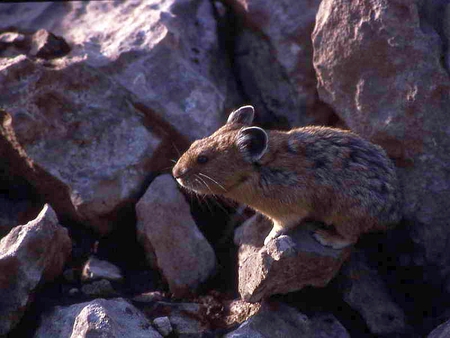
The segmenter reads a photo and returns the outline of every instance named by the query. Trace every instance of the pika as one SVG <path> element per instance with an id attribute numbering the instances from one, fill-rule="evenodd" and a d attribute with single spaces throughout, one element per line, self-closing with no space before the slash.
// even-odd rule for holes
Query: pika
<path id="1" fill-rule="evenodd" d="M 230 114 L 226 124 L 208 137 L 195 141 L 177 162 L 172 171 L 174 177 L 180 185 L 197 193 L 221 195 L 249 206 L 272 220 L 273 228 L 265 239 L 264 244 L 302 223 L 306 218 L 323 222 L 325 226 L 315 231 L 312 236 L 323 245 L 338 249 L 357 243 L 360 235 L 372 231 L 385 230 L 400 220 L 399 186 L 394 166 L 382 148 L 367 141 L 352 132 L 328 127 L 309 126 L 288 131 L 265 130 L 251 125 L 254 118 L 254 107 L 245 105 Z"/>

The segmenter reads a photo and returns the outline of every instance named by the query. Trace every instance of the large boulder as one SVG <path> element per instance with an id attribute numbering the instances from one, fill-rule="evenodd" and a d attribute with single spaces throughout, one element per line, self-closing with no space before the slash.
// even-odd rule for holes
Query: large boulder
<path id="1" fill-rule="evenodd" d="M 234 57 L 237 73 L 245 93 L 259 112 L 257 117 L 261 123 L 277 120 L 283 126 L 297 126 L 311 124 L 329 124 L 333 122 L 334 113 L 330 107 L 319 100 L 316 87 L 317 83 L 312 61 L 313 53 L 311 37 L 315 22 L 315 17 L 321 0 L 308 1 L 304 0 L 294 1 L 285 0 L 279 1 L 255 0 L 225 0 L 243 25 L 236 34 Z"/>
<path id="2" fill-rule="evenodd" d="M 0 5 L 0 29 L 4 28 L 22 30 L 29 32 L 45 29 L 57 36 L 62 36 L 72 48 L 69 56 L 101 71 L 136 95 L 137 99 L 153 112 L 170 122 L 179 131 L 191 139 L 203 137 L 218 128 L 225 118 L 224 112 L 234 106 L 239 99 L 235 89 L 232 85 L 232 72 L 227 71 L 227 59 L 219 47 L 216 24 L 211 3 L 206 0 L 186 1 L 182 0 L 158 1 L 145 2 L 133 0 L 125 2 L 95 2 L 47 3 Z"/>
<path id="3" fill-rule="evenodd" d="M 56 307 L 43 315 L 41 323 L 34 337 L 39 338 L 64 337 L 106 337 L 117 338 L 121 337 L 152 338 L 161 338 L 162 336 L 154 329 L 149 321 L 142 312 L 127 301 L 121 298 L 107 300 L 103 299 L 97 299 L 90 302 L 71 305 L 72 306 Z"/>
<path id="4" fill-rule="evenodd" d="M 178 190 L 177 185 L 173 178 L 168 174 L 157 177 L 151 184 L 148 190 L 136 205 L 138 238 L 145 249 L 149 263 L 158 268 L 168 283 L 170 291 L 177 297 L 187 296 L 209 278 L 215 270 L 216 262 L 215 254 L 211 246 L 199 230 L 191 216 L 189 206 L 182 193 Z"/>
<path id="5" fill-rule="evenodd" d="M 391 1 L 383 0 L 350 2 L 345 0 L 323 0 L 320 6 L 313 35 L 314 63 L 318 78 L 318 89 L 321 98 L 332 106 L 336 112 L 353 131 L 382 146 L 396 162 L 404 196 L 404 218 L 410 225 L 410 236 L 420 250 L 414 254 L 415 264 L 440 267 L 441 278 L 448 279 L 450 258 L 448 247 L 450 232 L 448 221 L 450 214 L 450 173 L 448 169 L 450 162 L 450 129 L 448 115 L 450 83 L 448 74 L 441 62 L 441 48 L 438 36 L 419 12 L 420 2 L 400 0 Z"/>
<path id="6" fill-rule="evenodd" d="M 19 321 L 32 298 L 33 292 L 40 283 L 52 280 L 63 272 L 63 267 L 71 252 L 72 244 L 66 229 L 59 225 L 55 212 L 46 204 L 38 217 L 26 224 L 14 227 L 9 234 L 0 241 L 0 287 L 0 336 L 6 335 Z"/>
<path id="7" fill-rule="evenodd" d="M 279 237 L 264 246 L 263 242 L 270 230 L 272 225 L 269 220 L 259 215 L 254 215 L 236 230 L 235 241 L 239 248 L 238 256 L 239 272 L 239 291 L 242 298 L 250 302 L 256 302 L 275 294 L 293 292 L 308 286 L 324 287 L 338 272 L 341 266 L 350 253 L 352 248 L 336 250 L 322 246 L 310 235 L 317 226 L 311 223 L 300 226 L 288 234 Z"/>

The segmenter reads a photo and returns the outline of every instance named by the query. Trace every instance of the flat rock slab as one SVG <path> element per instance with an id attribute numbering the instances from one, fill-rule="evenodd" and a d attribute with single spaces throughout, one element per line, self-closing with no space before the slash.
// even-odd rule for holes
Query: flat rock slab
<path id="1" fill-rule="evenodd" d="M 64 307 L 56 307 L 50 312 L 44 315 L 40 326 L 35 335 L 36 338 L 65 337 L 112 337 L 158 338 L 162 337 L 152 326 L 147 318 L 139 310 L 122 298 L 108 300 L 102 299 L 97 299 L 90 302 L 82 303 Z"/>
<path id="2" fill-rule="evenodd" d="M 62 273 L 63 267 L 71 252 L 71 242 L 66 229 L 59 225 L 55 212 L 46 204 L 43 209 L 35 220 L 31 221 L 25 225 L 21 225 L 12 229 L 10 233 L 0 241 L 0 336 L 6 334 L 18 323 L 31 299 L 34 290 L 38 284 L 52 279 Z"/>
<path id="3" fill-rule="evenodd" d="M 281 236 L 269 242 L 267 246 L 263 246 L 263 240 L 272 227 L 270 221 L 260 216 L 256 215 L 243 224 L 236 232 L 235 241 L 240 246 L 238 254 L 239 270 L 239 291 L 242 298 L 250 302 L 255 302 L 274 294 L 282 294 L 299 290 L 306 286 L 324 287 L 337 273 L 351 252 L 351 247 L 339 250 L 324 247 L 311 236 L 312 231 L 318 227 L 312 223 L 308 223 L 297 228 L 288 235 Z"/>
<path id="4" fill-rule="evenodd" d="M 143 245 L 146 252 L 149 263 L 156 266 L 161 271 L 163 276 L 168 282 L 170 291 L 177 297 L 182 297 L 192 292 L 214 272 L 216 264 L 215 254 L 211 246 L 197 227 L 191 215 L 189 206 L 183 195 L 178 189 L 175 180 L 169 175 L 161 175 L 154 180 L 145 194 L 136 205 L 138 238 Z"/>

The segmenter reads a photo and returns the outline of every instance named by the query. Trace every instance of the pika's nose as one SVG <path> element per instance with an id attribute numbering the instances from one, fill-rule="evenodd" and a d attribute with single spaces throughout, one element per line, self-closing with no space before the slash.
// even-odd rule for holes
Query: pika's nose
<path id="1" fill-rule="evenodd" d="M 183 168 L 177 165 L 173 168 L 172 173 L 174 178 L 177 179 L 181 178 L 186 175 L 189 171 L 189 169 L 187 168 Z"/>

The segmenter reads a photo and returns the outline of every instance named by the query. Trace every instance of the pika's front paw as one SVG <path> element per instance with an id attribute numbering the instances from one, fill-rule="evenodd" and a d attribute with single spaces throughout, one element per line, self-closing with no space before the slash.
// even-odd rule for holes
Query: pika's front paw
<path id="1" fill-rule="evenodd" d="M 264 245 L 266 245 L 272 240 L 278 237 L 282 234 L 282 231 L 272 229 L 270 233 L 267 236 L 264 241 Z"/>

